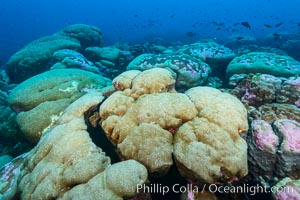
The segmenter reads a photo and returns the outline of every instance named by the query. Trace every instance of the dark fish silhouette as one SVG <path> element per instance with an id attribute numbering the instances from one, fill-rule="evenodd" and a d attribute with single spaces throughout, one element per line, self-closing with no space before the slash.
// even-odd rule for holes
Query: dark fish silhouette
<path id="1" fill-rule="evenodd" d="M 190 32 L 186 32 L 186 36 L 189 37 L 193 37 L 197 35 L 197 33 L 196 32 L 188 31 Z"/>
<path id="2" fill-rule="evenodd" d="M 278 23 L 273 26 L 276 27 L 276 28 L 282 25 L 284 23 L 282 22 Z"/>
<path id="3" fill-rule="evenodd" d="M 272 25 L 266 24 L 263 25 L 268 28 L 273 28 Z"/>
<path id="4" fill-rule="evenodd" d="M 170 15 L 170 18 L 174 18 L 175 14 L 171 14 L 173 15 Z"/>
<path id="5" fill-rule="evenodd" d="M 251 27 L 249 23 L 245 21 L 240 23 L 242 24 L 240 25 L 242 25 L 247 28 L 250 29 L 251 29 Z"/>
<path id="6" fill-rule="evenodd" d="M 276 33 L 273 33 L 274 40 L 278 40 L 281 39 L 281 34 L 274 32 Z"/>
<path id="7" fill-rule="evenodd" d="M 238 39 L 236 40 L 241 40 L 245 38 L 241 36 L 238 36 L 234 38 Z"/>
<path id="8" fill-rule="evenodd" d="M 212 21 L 212 25 L 213 24 L 217 26 L 224 26 L 224 22 L 220 22 Z"/>

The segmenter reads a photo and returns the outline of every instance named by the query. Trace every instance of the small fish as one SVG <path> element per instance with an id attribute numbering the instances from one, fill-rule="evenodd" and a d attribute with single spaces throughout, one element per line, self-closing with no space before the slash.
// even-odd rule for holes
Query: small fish
<path id="1" fill-rule="evenodd" d="M 282 22 L 278 23 L 273 26 L 276 27 L 276 28 L 282 25 L 284 23 Z"/>
<path id="2" fill-rule="evenodd" d="M 174 18 L 175 14 L 171 14 L 173 15 L 170 15 L 170 18 Z"/>
<path id="3" fill-rule="evenodd" d="M 236 40 L 241 40 L 245 38 L 241 36 L 238 36 L 234 38 L 238 39 Z"/>
<path id="4" fill-rule="evenodd" d="M 217 26 L 224 26 L 224 22 L 220 22 L 212 21 L 212 25 L 213 24 Z"/>
<path id="5" fill-rule="evenodd" d="M 274 28 L 272 26 L 268 24 L 264 24 L 265 27 L 270 28 Z"/>
<path id="6" fill-rule="evenodd" d="M 188 31 L 187 33 L 186 31 L 186 36 L 189 37 L 193 37 L 197 35 L 197 33 L 196 32 Z"/>
<path id="7" fill-rule="evenodd" d="M 251 29 L 251 27 L 249 23 L 245 21 L 240 23 L 242 24 L 240 25 L 242 25 L 247 28 L 250 29 Z"/>
<path id="8" fill-rule="evenodd" d="M 273 32 L 274 40 L 278 40 L 281 39 L 281 34 L 275 32 L 274 34 Z"/>
<path id="9" fill-rule="evenodd" d="M 134 18 L 136 18 L 140 15 L 136 14 L 135 13 Z"/>

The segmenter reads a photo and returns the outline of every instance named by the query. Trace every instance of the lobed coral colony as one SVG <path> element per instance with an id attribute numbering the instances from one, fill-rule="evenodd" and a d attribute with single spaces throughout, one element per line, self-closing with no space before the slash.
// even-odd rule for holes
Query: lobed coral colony
<path id="1" fill-rule="evenodd" d="M 241 37 L 232 36 L 222 44 L 211 41 L 200 41 L 194 44 L 165 46 L 156 44 L 102 46 L 102 32 L 96 27 L 83 24 L 76 24 L 67 27 L 52 35 L 35 40 L 12 55 L 6 65 L 6 70 L 1 70 L 0 101 L 2 122 L 0 126 L 0 199 L 20 199 L 24 200 L 49 199 L 98 199 L 102 200 L 125 199 L 129 200 L 182 199 L 251 199 L 256 198 L 285 200 L 300 198 L 300 63 L 289 45 L 295 44 L 295 39 L 285 42 L 283 46 L 286 51 L 258 45 L 255 39 L 247 36 Z M 247 189 L 253 187 L 264 187 L 264 192 L 254 192 Z M 228 187 L 231 192 L 225 192 L 218 189 Z M 236 188 L 245 188 L 239 193 Z"/>

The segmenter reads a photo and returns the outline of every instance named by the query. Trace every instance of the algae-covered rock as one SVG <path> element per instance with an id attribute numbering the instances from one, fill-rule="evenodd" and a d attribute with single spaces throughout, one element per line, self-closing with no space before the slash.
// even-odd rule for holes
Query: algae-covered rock
<path id="1" fill-rule="evenodd" d="M 300 107 L 300 77 L 291 77 L 285 81 L 284 82 L 281 87 L 281 89 L 278 93 L 276 97 L 276 101 L 282 103 L 288 103 L 296 105 L 298 107 Z"/>
<path id="2" fill-rule="evenodd" d="M 260 73 L 267 74 L 279 77 L 287 77 L 296 76 L 300 74 L 300 62 L 299 62 L 288 56 L 278 55 L 274 53 L 260 52 L 252 52 L 247 54 L 234 58 L 230 63 L 227 68 L 226 73 L 227 78 L 229 78 L 235 74 L 239 74 Z"/>
<path id="3" fill-rule="evenodd" d="M 279 200 L 286 200 L 293 199 L 295 200 L 300 199 L 300 179 L 294 180 L 288 177 L 286 177 L 278 182 L 274 187 L 272 192 L 274 199 Z"/>
<path id="4" fill-rule="evenodd" d="M 176 88 L 180 90 L 182 89 L 185 90 L 191 87 L 205 85 L 211 72 L 210 67 L 199 59 L 183 54 L 175 55 L 161 54 L 155 55 L 157 54 L 142 54 L 136 58 L 128 65 L 127 70 L 139 70 L 143 71 L 149 69 L 158 67 L 167 69 L 171 71 L 176 80 Z"/>
<path id="5" fill-rule="evenodd" d="M 34 142 L 38 141 L 44 130 L 46 128 L 57 119 L 57 118 L 64 110 L 67 107 L 74 101 L 84 94 L 92 90 L 99 90 L 111 84 L 109 79 L 108 79 L 90 72 L 76 69 L 59 69 L 49 71 L 33 77 L 18 85 L 10 94 L 8 100 L 9 104 L 15 111 L 19 112 L 17 116 L 17 122 L 25 137 L 30 141 Z"/>
<path id="6" fill-rule="evenodd" d="M 144 164 L 153 176 L 160 176 L 165 175 L 173 164 L 172 153 L 180 173 L 183 177 L 211 183 L 215 181 L 222 181 L 226 182 L 235 177 L 240 178 L 247 174 L 247 144 L 238 134 L 248 129 L 246 109 L 237 99 L 229 94 L 223 93 L 216 89 L 205 87 L 196 87 L 189 90 L 185 93 L 178 93 L 171 87 L 175 81 L 168 69 L 155 68 L 141 72 L 127 72 L 116 79 L 119 90 L 109 97 L 100 107 L 101 125 L 110 141 L 116 146 L 121 157 L 125 159 L 134 159 Z"/>
<path id="7" fill-rule="evenodd" d="M 260 176 L 265 176 L 283 178 L 287 176 L 299 179 L 300 161 L 300 124 L 295 121 L 286 119 L 280 119 L 273 121 L 272 126 L 267 122 L 263 120 L 254 120 L 251 125 L 251 133 L 248 138 L 249 150 L 249 166 L 251 174 L 257 177 Z"/>
<path id="8" fill-rule="evenodd" d="M 296 107 L 295 105 L 287 104 L 271 103 L 273 104 L 265 104 L 261 106 L 256 109 L 250 110 L 249 115 L 251 117 L 255 119 L 261 119 L 266 121 L 271 124 L 272 123 L 276 120 L 281 119 L 285 119 L 294 120 L 300 123 L 300 108 Z"/>
<path id="9" fill-rule="evenodd" d="M 236 74 L 230 77 L 229 86 L 234 87 L 231 93 L 238 97 L 241 101 L 248 105 L 257 107 L 264 104 L 273 102 L 276 100 L 277 96 L 281 89 L 283 80 L 274 76 L 266 74 Z"/>

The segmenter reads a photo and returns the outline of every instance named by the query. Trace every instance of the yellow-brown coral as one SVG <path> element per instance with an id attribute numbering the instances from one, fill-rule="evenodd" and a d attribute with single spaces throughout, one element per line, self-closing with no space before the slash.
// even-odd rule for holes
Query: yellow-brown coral
<path id="1" fill-rule="evenodd" d="M 196 87 L 189 90 L 184 94 L 175 92 L 173 88 L 169 89 L 174 82 L 170 72 L 164 69 L 155 68 L 137 74 L 136 77 L 131 78 L 132 82 L 129 87 L 110 96 L 100 107 L 101 125 L 110 141 L 117 146 L 121 156 L 126 159 L 134 159 L 144 164 L 152 175 L 165 175 L 173 164 L 172 153 L 182 176 L 211 183 L 219 180 L 227 181 L 236 177 L 244 177 L 247 173 L 247 143 L 240 137 L 239 132 L 247 131 L 248 127 L 246 110 L 239 100 L 227 93 L 223 93 L 216 89 L 207 87 Z"/>

